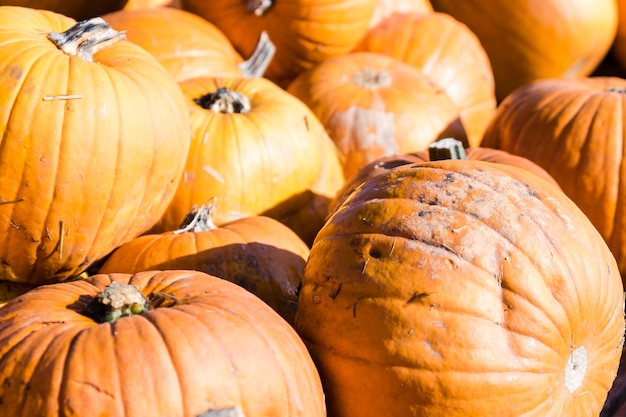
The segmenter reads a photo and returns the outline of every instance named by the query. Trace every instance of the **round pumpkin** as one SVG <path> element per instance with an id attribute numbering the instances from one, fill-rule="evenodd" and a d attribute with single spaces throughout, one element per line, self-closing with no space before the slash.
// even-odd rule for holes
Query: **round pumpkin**
<path id="1" fill-rule="evenodd" d="M 347 180 L 331 202 L 329 209 L 329 214 L 342 204 L 355 189 L 370 178 L 396 168 L 403 166 L 431 161 L 430 152 L 430 147 L 429 149 L 411 153 L 380 158 L 369 163 L 363 167 L 354 175 Z M 506 164 L 519 167 L 527 170 L 558 187 L 558 183 L 541 167 L 528 159 L 498 149 L 478 147 L 464 149 L 464 159 Z M 431 145 L 432 146 L 437 145 L 438 141 Z"/>
<path id="2" fill-rule="evenodd" d="M 244 60 L 234 48 L 228 38 L 214 25 L 202 18 L 190 12 L 170 7 L 153 7 L 151 8 L 136 8 L 126 9 L 107 14 L 102 17 L 115 29 L 125 32 L 128 40 L 142 47 L 152 54 L 173 76 L 178 81 L 199 76 L 243 76 L 244 72 L 239 67 Z"/>
<path id="3" fill-rule="evenodd" d="M 539 80 L 516 89 L 499 107 L 484 135 L 483 146 L 500 149 L 529 159 L 544 168 L 559 184 L 564 191 L 582 210 L 591 220 L 607 242 L 618 262 L 622 274 L 626 274 L 626 206 L 623 202 L 626 175 L 623 171 L 623 149 L 626 142 L 623 128 L 624 108 L 626 104 L 626 80 L 616 77 L 585 77 L 576 79 Z"/>
<path id="4" fill-rule="evenodd" d="M 218 226 L 239 218 L 262 215 L 277 219 L 293 230 L 309 245 L 325 219 L 329 202 L 344 182 L 338 151 L 321 123 L 306 105 L 266 78 L 237 78 L 197 77 L 180 83 L 190 111 L 192 130 L 192 142 L 181 182 L 172 201 L 160 223 L 153 231 L 159 233 L 176 229 L 191 207 L 203 204 L 213 197 L 219 202 L 213 213 L 213 220 Z"/>
<path id="5" fill-rule="evenodd" d="M 291 229 L 274 219 L 263 216 L 255 216 L 238 219 L 218 227 L 212 222 L 211 213 L 218 203 L 210 203 L 192 211 L 179 230 L 170 232 L 143 235 L 117 248 L 105 261 L 98 271 L 102 273 L 137 273 L 142 271 L 183 269 L 201 271 L 232 282 L 255 294 L 281 315 L 288 323 L 292 324 L 297 305 L 297 294 L 309 248 Z"/>
<path id="6" fill-rule="evenodd" d="M 335 417 L 414 416 L 469 416 L 550 417 L 598 415 L 618 369 L 624 335 L 624 289 L 615 260 L 605 242 L 582 211 L 556 187 L 523 169 L 509 165 L 467 160 L 442 160 L 402 166 L 371 178 L 358 187 L 331 216 L 317 236 L 304 271 L 295 325 L 318 367 L 327 399 L 328 414 Z"/>
<path id="7" fill-rule="evenodd" d="M 100 0 L 96 1 L 92 0 L 0 0 L 0 6 L 16 6 L 34 9 L 39 9 L 51 11 L 59 13 L 77 20 L 83 20 L 99 16 L 114 11 L 122 9 L 126 4 L 128 0 Z"/>
<path id="8" fill-rule="evenodd" d="M 432 12 L 433 10 L 430 0 L 378 0 L 370 21 L 369 26 L 370 27 L 376 26 L 380 21 L 395 13 Z"/>
<path id="9" fill-rule="evenodd" d="M 415 66 L 449 96 L 459 109 L 460 115 L 470 146 L 479 146 L 485 129 L 496 109 L 495 85 L 494 76 L 487 53 L 474 33 L 465 25 L 447 14 L 438 12 L 414 12 L 392 13 L 370 28 L 352 51 L 381 53 Z"/>
<path id="10" fill-rule="evenodd" d="M 123 39 L 123 34 L 113 30 L 100 18 L 79 22 L 51 11 L 5 6 L 0 8 L 0 79 L 4 93 L 0 98 L 0 195 L 0 279 L 37 284 L 64 280 L 77 275 L 121 244 L 150 229 L 159 219 L 172 199 L 183 170 L 190 143 L 190 127 L 188 109 L 179 86 L 154 57 L 138 46 Z"/>
<path id="11" fill-rule="evenodd" d="M 347 179 L 364 165 L 380 157 L 426 149 L 428 145 L 439 138 L 450 136 L 466 139 L 457 107 L 447 94 L 418 69 L 399 60 L 383 54 L 370 52 L 354 52 L 337 57 L 331 58 L 302 73 L 288 86 L 287 91 L 304 102 L 315 114 L 325 127 L 341 154 L 344 174 Z"/>
<path id="12" fill-rule="evenodd" d="M 0 377 L 3 382 L 0 387 L 0 414 L 6 416 L 163 416 L 197 417 L 202 416 L 283 416 L 322 417 L 326 415 L 322 389 L 317 371 L 305 346 L 293 328 L 260 299 L 233 283 L 196 271 L 173 270 L 128 274 L 98 274 L 84 280 L 52 284 L 36 288 L 12 300 L 0 309 Z"/>
<path id="13" fill-rule="evenodd" d="M 321 2 L 317 0 L 291 0 L 287 1 L 261 0 L 181 0 L 181 7 L 203 17 L 218 27 L 231 41 L 239 53 L 245 57 L 251 56 L 262 33 L 266 32 L 270 39 L 276 46 L 276 52 L 267 69 L 265 76 L 284 88 L 299 72 L 331 57 L 341 55 L 350 51 L 366 31 L 375 7 L 378 0 L 328 0 Z"/>
<path id="14" fill-rule="evenodd" d="M 493 68 L 496 85 L 496 97 L 500 101 L 516 88 L 537 79 L 586 76 L 592 73 L 607 54 L 616 35 L 618 18 L 617 0 L 547 0 L 532 2 L 525 0 L 432 0 L 431 4 L 436 11 L 447 13 L 464 23 L 476 34 L 488 55 Z"/>

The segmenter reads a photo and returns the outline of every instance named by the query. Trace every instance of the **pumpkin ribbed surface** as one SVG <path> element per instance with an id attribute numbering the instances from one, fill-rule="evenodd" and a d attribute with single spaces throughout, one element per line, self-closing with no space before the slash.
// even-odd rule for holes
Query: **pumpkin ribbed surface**
<path id="1" fill-rule="evenodd" d="M 316 238 L 305 269 L 295 327 L 309 347 L 321 373 L 330 414 L 335 417 L 396 416 L 467 417 L 496 415 L 534 417 L 597 416 L 617 371 L 624 332 L 624 293 L 617 265 L 604 241 L 582 212 L 557 188 L 522 169 L 505 165 L 466 160 L 429 162 L 396 168 L 367 180 L 333 213 Z"/>
<path id="2" fill-rule="evenodd" d="M 188 271 L 154 271 L 138 274 L 99 274 L 84 280 L 39 287 L 15 299 L 0 309 L 0 371 L 0 414 L 4 416 L 96 416 L 124 417 L 224 415 L 218 411 L 235 410 L 245 416 L 282 416 L 323 417 L 325 412 L 319 376 L 304 345 L 294 330 L 270 308 L 253 295 L 232 283 L 200 272 Z M 91 304 L 114 285 L 135 285 L 150 303 L 150 309 L 110 322 L 100 322 L 87 313 Z"/>

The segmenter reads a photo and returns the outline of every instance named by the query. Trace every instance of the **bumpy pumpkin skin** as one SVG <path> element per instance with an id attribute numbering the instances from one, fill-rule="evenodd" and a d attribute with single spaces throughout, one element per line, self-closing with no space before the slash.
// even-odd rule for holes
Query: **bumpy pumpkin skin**
<path id="1" fill-rule="evenodd" d="M 624 109 L 626 102 L 626 80 L 615 77 L 588 77 L 570 80 L 540 80 L 518 88 L 501 104 L 485 133 L 483 146 L 501 149 L 531 160 L 545 169 L 559 184 L 564 191 L 582 210 L 591 220 L 607 242 L 618 262 L 622 275 L 626 274 L 626 206 L 623 202 L 626 175 L 623 171 L 623 151 L 625 140 L 623 127 Z"/>
<path id="2" fill-rule="evenodd" d="M 255 296 L 232 283 L 200 272 L 188 271 L 153 271 L 139 274 L 99 274 L 84 280 L 54 284 L 37 288 L 22 295 L 0 308 L 0 377 L 4 382 L 0 388 L 0 414 L 4 416 L 135 416 L 139 417 L 160 416 L 196 417 L 211 410 L 238 408 L 243 416 L 265 416 L 324 417 L 325 412 L 319 376 L 304 345 L 294 330 L 269 307 Z M 113 323 L 101 323 L 82 313 L 90 301 L 111 282 L 138 285 L 145 297 L 165 300 L 161 307 L 128 317 L 122 317 Z"/>
<path id="3" fill-rule="evenodd" d="M 0 99 L 0 200 L 0 279 L 36 284 L 63 280 L 76 275 L 121 244 L 148 230 L 158 221 L 172 198 L 183 169 L 190 142 L 190 122 L 185 100 L 177 83 L 150 54 L 131 42 L 120 40 L 95 53 L 94 62 L 64 53 L 46 38 L 48 33 L 64 31 L 74 25 L 74 20 L 53 12 L 16 7 L 0 6 L 0 80 L 4 93 Z"/>
<path id="4" fill-rule="evenodd" d="M 290 229 L 276 220 L 262 216 L 254 216 L 236 220 L 216 228 L 198 231 L 168 232 L 141 236 L 119 247 L 108 257 L 99 270 L 100 273 L 134 273 L 150 270 L 164 270 L 181 269 L 201 271 L 235 283 L 256 295 L 281 315 L 288 323 L 292 324 L 297 306 L 297 294 L 310 248 Z"/>
<path id="5" fill-rule="evenodd" d="M 353 193 L 329 219 L 316 238 L 305 269 L 295 327 L 308 346 L 320 372 L 328 402 L 328 414 L 336 417 L 395 416 L 519 416 L 530 417 L 597 416 L 617 371 L 624 336 L 624 292 L 617 265 L 604 241 L 583 213 L 557 188 L 518 167 L 467 160 L 427 162 L 398 168 L 368 180 Z M 583 374 L 582 380 L 571 377 Z"/>
<path id="6" fill-rule="evenodd" d="M 155 231 L 161 232 L 176 230 L 193 205 L 200 205 L 213 198 L 218 202 L 212 220 L 217 226 L 243 217 L 264 215 L 278 220 L 292 228 L 309 246 L 325 220 L 329 202 L 344 181 L 339 153 L 318 119 L 306 105 L 270 81 L 262 78 L 236 78 L 199 77 L 180 82 L 190 110 L 192 126 L 192 142 L 182 179 L 173 200 Z M 235 110 L 215 110 L 203 107 L 197 100 L 217 92 L 222 87 L 249 100 L 250 108 L 246 112 Z"/>
<path id="7" fill-rule="evenodd" d="M 245 57 L 251 56 L 261 33 L 265 31 L 276 46 L 276 53 L 268 67 L 265 76 L 283 87 L 303 70 L 334 56 L 338 56 L 350 51 L 365 32 L 378 0 L 329 0 L 321 2 L 317 0 L 272 0 L 262 2 L 258 0 L 181 0 L 181 7 L 202 16 L 222 30 L 231 41 L 240 54 Z M 270 3 L 269 9 L 263 13 L 255 12 L 262 3 Z"/>
<path id="8" fill-rule="evenodd" d="M 103 17 L 115 30 L 126 31 L 127 39 L 150 52 L 174 77 L 178 81 L 194 77 L 211 75 L 220 76 L 243 76 L 243 72 L 239 70 L 238 65 L 244 61 L 223 33 L 212 24 L 204 19 L 190 12 L 171 7 L 153 7 L 126 9 L 104 15 Z"/>
<path id="9" fill-rule="evenodd" d="M 478 36 L 489 57 L 493 68 L 496 84 L 496 96 L 500 101 L 516 88 L 537 79 L 584 76 L 591 74 L 608 52 L 617 31 L 618 13 L 616 0 L 547 0 L 530 2 L 526 0 L 432 0 L 431 4 L 436 11 L 447 13 L 464 23 Z"/>
<path id="10" fill-rule="evenodd" d="M 426 149 L 431 143 L 440 138 L 450 136 L 466 139 L 458 108 L 447 94 L 431 80 L 416 68 L 395 58 L 380 53 L 368 52 L 352 52 L 341 56 L 331 58 L 302 73 L 288 86 L 287 91 L 304 102 L 315 114 L 325 127 L 341 154 L 344 175 L 347 179 L 366 164 L 381 157 Z"/>
<path id="11" fill-rule="evenodd" d="M 490 61 L 485 50 L 476 36 L 467 26 L 445 13 L 433 12 L 404 12 L 391 14 L 369 29 L 352 51 L 381 53 L 400 60 L 417 68 L 439 87 L 444 90 L 460 110 L 460 116 L 470 146 L 479 146 L 485 129 L 496 108 L 495 81 Z"/>
<path id="12" fill-rule="evenodd" d="M 100 16 L 103 14 L 122 9 L 126 4 L 128 0 L 34 0 L 0 0 L 0 6 L 17 6 L 30 8 L 47 10 L 59 13 L 77 20 L 82 20 Z"/>
<path id="13" fill-rule="evenodd" d="M 347 180 L 330 203 L 329 208 L 329 213 L 331 213 L 343 203 L 356 188 L 371 177 L 387 172 L 388 170 L 403 166 L 430 161 L 428 149 L 416 152 L 400 155 L 385 157 L 371 162 L 363 167 L 354 175 Z M 527 170 L 558 187 L 558 183 L 542 167 L 527 159 L 498 149 L 479 147 L 474 147 L 465 149 L 466 159 L 505 164 L 519 167 Z"/>

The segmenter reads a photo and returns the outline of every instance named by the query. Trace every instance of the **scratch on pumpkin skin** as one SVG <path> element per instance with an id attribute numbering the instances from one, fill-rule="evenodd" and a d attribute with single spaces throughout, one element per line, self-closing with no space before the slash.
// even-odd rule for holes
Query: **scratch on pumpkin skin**
<path id="1" fill-rule="evenodd" d="M 353 318 L 356 318 L 357 306 L 358 302 L 364 297 L 358 297 L 355 301 L 355 302 L 347 306 L 346 309 L 352 309 L 353 314 Z"/>
<path id="2" fill-rule="evenodd" d="M 25 201 L 26 200 L 22 197 L 12 200 L 5 200 L 2 198 L 0 198 L 0 205 L 11 204 L 17 203 Z"/>
<path id="3" fill-rule="evenodd" d="M 64 229 L 65 225 L 63 220 L 62 219 L 59 223 L 59 238 L 58 243 L 55 249 L 57 251 L 59 260 L 60 259 L 62 259 L 64 246 L 64 241 L 65 231 Z"/>
<path id="4" fill-rule="evenodd" d="M 335 291 L 333 291 L 330 295 L 330 297 L 334 300 L 336 299 L 340 292 L 342 288 L 342 283 L 339 283 L 339 284 Z"/>
<path id="5" fill-rule="evenodd" d="M 429 296 L 429 294 L 427 293 L 417 293 L 417 292 L 413 294 L 413 295 L 404 305 L 406 306 L 412 303 L 416 302 L 425 298 Z"/>
<path id="6" fill-rule="evenodd" d="M 51 95 L 43 96 L 42 99 L 44 101 L 51 101 L 66 100 L 79 99 L 83 99 L 84 97 L 83 95 L 77 94 L 67 94 L 63 95 Z"/>

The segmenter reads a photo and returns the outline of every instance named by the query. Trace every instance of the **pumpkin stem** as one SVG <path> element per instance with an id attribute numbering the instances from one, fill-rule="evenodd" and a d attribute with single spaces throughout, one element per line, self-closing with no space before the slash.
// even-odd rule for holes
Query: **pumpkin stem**
<path id="1" fill-rule="evenodd" d="M 265 31 L 263 31 L 260 36 L 255 50 L 251 56 L 246 60 L 238 65 L 239 70 L 248 78 L 260 77 L 264 76 L 266 70 L 275 54 L 276 48 Z"/>
<path id="2" fill-rule="evenodd" d="M 453 159 L 460 160 L 468 159 L 462 142 L 453 138 L 444 138 L 432 143 L 429 147 L 429 157 L 430 161 L 445 160 Z"/>
<path id="3" fill-rule="evenodd" d="M 120 32 L 113 29 L 100 17 L 96 17 L 91 19 L 81 21 L 63 32 L 50 32 L 46 37 L 51 41 L 61 50 L 65 53 L 72 56 L 78 56 L 93 63 L 93 55 L 102 49 L 110 45 L 126 38 L 125 32 Z"/>
<path id="4" fill-rule="evenodd" d="M 244 416 L 241 410 L 237 406 L 232 408 L 211 409 L 203 413 L 196 416 L 197 417 L 242 417 Z"/>
<path id="5" fill-rule="evenodd" d="M 356 84 L 360 86 L 365 88 L 374 89 L 383 87 L 387 86 L 391 84 L 392 78 L 389 72 L 368 68 L 364 68 L 359 71 L 355 72 L 352 77 L 352 81 Z"/>
<path id="6" fill-rule="evenodd" d="M 192 231 L 195 233 L 217 229 L 217 227 L 212 220 L 212 215 L 216 206 L 215 199 L 214 197 L 200 207 L 194 206 L 185 218 L 179 227 L 180 228 L 172 233 L 176 234 L 180 234 Z"/>
<path id="7" fill-rule="evenodd" d="M 195 103 L 199 105 L 204 109 L 211 110 L 215 113 L 247 113 L 251 108 L 249 99 L 241 93 L 230 90 L 225 87 L 220 87 L 215 92 L 206 94 L 201 97 L 193 100 Z"/>
<path id="8" fill-rule="evenodd" d="M 263 16 L 274 4 L 274 0 L 245 0 L 246 4 L 246 11 L 249 13 L 253 12 L 256 16 Z"/>
<path id="9" fill-rule="evenodd" d="M 99 322 L 107 322 L 112 323 L 121 317 L 134 315 L 143 313 L 149 309 L 146 298 L 141 292 L 139 286 L 131 284 L 122 284 L 114 281 L 102 291 L 98 293 L 94 299 L 87 305 L 86 312 Z"/>

